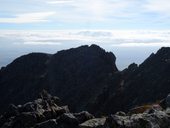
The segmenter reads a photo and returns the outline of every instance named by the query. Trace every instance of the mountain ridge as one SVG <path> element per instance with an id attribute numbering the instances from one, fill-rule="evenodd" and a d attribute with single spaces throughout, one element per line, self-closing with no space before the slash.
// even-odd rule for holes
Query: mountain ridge
<path id="1" fill-rule="evenodd" d="M 0 84 L 2 89 L 2 93 L 0 94 L 3 98 L 0 101 L 4 107 L 10 103 L 23 103 L 32 99 L 36 97 L 36 94 L 43 89 L 47 90 L 52 94 L 57 94 L 65 103 L 73 105 L 72 109 L 76 109 L 77 102 L 81 102 L 82 108 L 80 105 L 78 109 L 84 109 L 86 105 L 93 101 L 103 89 L 103 85 L 108 78 L 108 75 L 112 75 L 114 72 L 118 71 L 115 63 L 116 57 L 111 53 L 107 52 L 103 49 L 96 45 L 87 46 L 83 46 L 76 48 L 72 48 L 68 50 L 64 50 L 60 51 L 53 55 L 44 54 L 38 53 L 34 53 L 23 56 L 15 60 L 5 68 L 3 70 L 1 74 L 3 74 L 1 78 Z M 101 74 L 97 76 L 96 74 Z"/>
<path id="2" fill-rule="evenodd" d="M 10 103 L 21 104 L 36 98 L 38 93 L 44 89 L 48 91 L 53 95 L 56 95 L 60 97 L 64 103 L 69 104 L 70 109 L 75 112 L 85 110 L 96 115 L 102 115 L 110 113 L 114 113 L 121 110 L 123 111 L 127 111 L 131 108 L 146 103 L 151 103 L 164 98 L 170 91 L 169 83 L 170 69 L 170 48 L 163 47 L 156 53 L 151 55 L 140 65 L 133 63 L 126 69 L 120 72 L 115 64 L 116 60 L 115 54 L 108 52 L 96 45 L 89 46 L 87 45 L 75 48 L 60 51 L 55 54 L 32 53 L 18 58 L 6 67 L 0 70 L 0 96 L 2 97 L 0 100 L 1 112 L 5 110 L 6 106 Z"/>

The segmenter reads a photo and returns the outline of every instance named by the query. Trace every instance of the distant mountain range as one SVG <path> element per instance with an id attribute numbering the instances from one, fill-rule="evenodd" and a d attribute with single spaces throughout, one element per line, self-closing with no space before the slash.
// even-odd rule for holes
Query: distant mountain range
<path id="1" fill-rule="evenodd" d="M 91 113 L 97 115 L 103 115 L 116 112 L 121 110 L 127 112 L 130 108 L 147 103 L 152 103 L 165 98 L 170 91 L 170 48 L 161 48 L 156 54 L 152 54 L 140 65 L 133 63 L 126 69 L 122 71 L 119 71 L 115 63 L 116 59 L 115 54 L 108 52 L 96 45 L 92 45 L 90 46 L 84 46 L 60 51 L 55 54 L 33 53 L 19 57 L 10 64 L 0 69 L 0 112 L 5 111 L 9 103 L 22 104 L 38 97 L 39 92 L 45 89 L 46 90 L 53 95 L 59 96 L 64 103 L 69 105 L 70 109 L 74 112 L 85 110 L 87 110 Z"/>

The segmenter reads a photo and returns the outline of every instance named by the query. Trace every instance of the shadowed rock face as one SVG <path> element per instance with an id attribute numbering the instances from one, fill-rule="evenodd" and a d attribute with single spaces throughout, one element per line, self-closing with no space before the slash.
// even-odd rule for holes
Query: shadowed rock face
<path id="1" fill-rule="evenodd" d="M 9 103 L 13 103 L 17 104 L 26 102 L 35 98 L 40 91 L 44 89 L 48 90 L 51 94 L 59 96 L 63 101 L 65 103 L 70 105 L 70 108 L 76 111 L 81 110 L 85 110 L 89 106 L 93 106 L 95 99 L 102 93 L 103 89 L 111 85 L 108 81 L 111 79 L 113 74 L 118 71 L 115 63 L 116 57 L 111 53 L 107 52 L 98 46 L 94 45 L 89 46 L 83 46 L 76 48 L 61 51 L 53 55 L 37 53 L 28 54 L 17 59 L 6 67 L 1 70 L 0 75 L 0 98 L 1 96 L 0 103 L 1 110 L 2 112 Z"/>
<path id="2" fill-rule="evenodd" d="M 136 107 L 134 106 L 141 105 L 147 103 L 152 103 L 160 100 L 164 98 L 170 91 L 170 48 L 162 48 L 155 54 L 151 54 L 141 65 L 137 66 L 136 64 L 132 64 L 126 69 L 118 73 L 114 73 L 114 82 L 119 79 L 120 83 L 115 90 L 115 86 L 109 86 L 109 88 L 105 90 L 105 101 L 102 105 L 102 112 L 107 113 L 114 113 L 117 111 L 124 110 L 122 111 L 127 111 L 131 108 Z M 100 98 L 96 101 L 100 101 L 101 98 Z M 99 106 L 99 103 L 96 105 Z M 115 77 L 117 76 L 118 78 Z"/>
<path id="3" fill-rule="evenodd" d="M 50 57 L 50 55 L 39 53 L 30 53 L 32 54 L 21 56 L 23 57 L 18 58 L 6 67 L 1 70 L 0 75 L 0 107 L 2 108 L 0 111 L 2 111 L 8 106 L 6 105 L 12 103 L 21 104 L 25 102 L 25 101 L 29 101 L 38 95 L 42 88 L 45 88 L 45 85 L 47 85 L 47 81 L 45 77 L 45 75 L 47 71 L 47 63 Z"/>
<path id="4" fill-rule="evenodd" d="M 137 105 L 145 103 L 154 102 L 163 98 L 167 96 L 167 95 L 170 91 L 170 66 L 170 48 L 162 48 L 155 54 L 151 54 L 150 57 L 145 60 L 134 72 L 130 73 L 128 77 L 125 80 L 125 85 L 124 85 L 126 92 L 125 90 L 124 98 L 127 94 L 129 98 L 125 98 L 126 102 L 125 104 L 127 104 L 128 103 L 130 107 Z"/>

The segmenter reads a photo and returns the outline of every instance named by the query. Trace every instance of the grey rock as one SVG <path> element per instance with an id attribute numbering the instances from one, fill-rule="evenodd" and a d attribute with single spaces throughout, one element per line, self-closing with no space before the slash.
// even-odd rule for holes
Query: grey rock
<path id="1" fill-rule="evenodd" d="M 113 115 L 109 116 L 106 120 L 105 127 L 108 128 L 168 128 L 170 125 L 170 116 L 165 113 L 166 112 L 160 111 L 155 111 L 154 113 L 150 114 L 144 113 L 138 114 L 134 114 L 130 116 L 123 116 Z"/>
<path id="2" fill-rule="evenodd" d="M 170 107 L 170 94 L 168 94 L 168 96 L 166 98 L 166 103 L 167 107 Z"/>
<path id="3" fill-rule="evenodd" d="M 96 119 L 92 119 L 85 122 L 79 125 L 80 128 L 104 128 L 104 123 L 105 125 L 106 118 L 94 118 Z"/>
<path id="4" fill-rule="evenodd" d="M 74 113 L 74 116 L 78 119 L 79 123 L 82 123 L 86 121 L 94 118 L 94 116 L 88 112 L 87 111 L 83 111 L 79 113 Z"/>
<path id="5" fill-rule="evenodd" d="M 114 115 L 122 116 L 126 116 L 126 113 L 121 111 L 118 112 Z"/>
<path id="6" fill-rule="evenodd" d="M 18 124 L 19 124 L 23 127 L 30 127 L 36 124 L 37 122 L 37 118 L 35 113 L 29 112 L 24 112 L 20 114 L 21 115 L 16 116 L 16 122 L 18 122 Z"/>
<path id="7" fill-rule="evenodd" d="M 73 114 L 69 113 L 64 113 L 63 116 L 62 114 L 58 120 L 59 123 L 66 124 L 73 125 L 77 126 L 79 124 L 78 120 Z"/>
<path id="8" fill-rule="evenodd" d="M 35 128 L 58 128 L 58 123 L 57 125 L 56 119 L 52 119 L 48 120 L 44 122 L 40 123 L 35 126 Z"/>

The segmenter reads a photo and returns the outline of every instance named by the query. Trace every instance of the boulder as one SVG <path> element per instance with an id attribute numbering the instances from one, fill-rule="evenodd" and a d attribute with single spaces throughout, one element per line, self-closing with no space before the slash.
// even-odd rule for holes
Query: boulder
<path id="1" fill-rule="evenodd" d="M 26 112 L 31 112 L 35 111 L 35 107 L 33 102 L 29 102 L 25 104 L 22 106 L 22 107 L 23 110 L 21 111 Z"/>
<path id="2" fill-rule="evenodd" d="M 168 94 L 168 96 L 166 98 L 166 103 L 167 107 L 170 107 L 170 94 Z"/>
<path id="3" fill-rule="evenodd" d="M 35 128 L 60 128 L 56 125 L 58 125 L 56 121 L 56 119 L 51 119 L 49 120 L 48 120 L 44 122 L 40 123 L 35 126 Z"/>
<path id="4" fill-rule="evenodd" d="M 22 127 L 29 127 L 34 126 L 37 122 L 37 118 L 35 113 L 31 112 L 24 112 L 20 114 L 21 115 L 16 116 L 16 121 L 19 125 L 20 123 Z"/>
<path id="5" fill-rule="evenodd" d="M 117 111 L 115 115 L 122 116 L 126 116 L 126 113 L 125 112 L 119 111 L 118 113 Z"/>
<path id="6" fill-rule="evenodd" d="M 88 112 L 87 111 L 83 111 L 79 113 L 74 113 L 74 116 L 78 119 L 79 123 L 82 123 L 86 121 L 94 118 L 94 116 Z"/>
<path id="7" fill-rule="evenodd" d="M 78 120 L 73 114 L 69 113 L 65 113 L 59 117 L 58 121 L 61 125 L 62 124 L 75 125 L 76 127 L 79 123 Z"/>
<path id="8" fill-rule="evenodd" d="M 7 120 L 6 121 L 1 127 L 0 125 L 0 128 L 21 128 L 19 127 L 14 127 L 14 118 L 12 118 L 14 117 L 10 118 Z"/>
<path id="9" fill-rule="evenodd" d="M 104 128 L 104 123 L 105 125 L 106 118 L 94 118 L 96 119 L 92 119 L 85 122 L 79 125 L 80 128 Z"/>
<path id="10" fill-rule="evenodd" d="M 152 109 L 152 105 L 142 105 L 144 106 L 140 106 L 130 109 L 128 113 L 129 114 L 133 114 L 144 113 L 144 112 L 149 110 Z"/>
<path id="11" fill-rule="evenodd" d="M 166 99 L 162 99 L 161 101 L 160 99 L 159 105 L 164 109 L 166 109 L 167 108 Z"/>
<path id="12" fill-rule="evenodd" d="M 5 114 L 6 117 L 16 116 L 18 114 L 18 110 L 17 106 L 13 105 L 15 104 L 10 104 L 8 108 L 8 110 Z"/>

